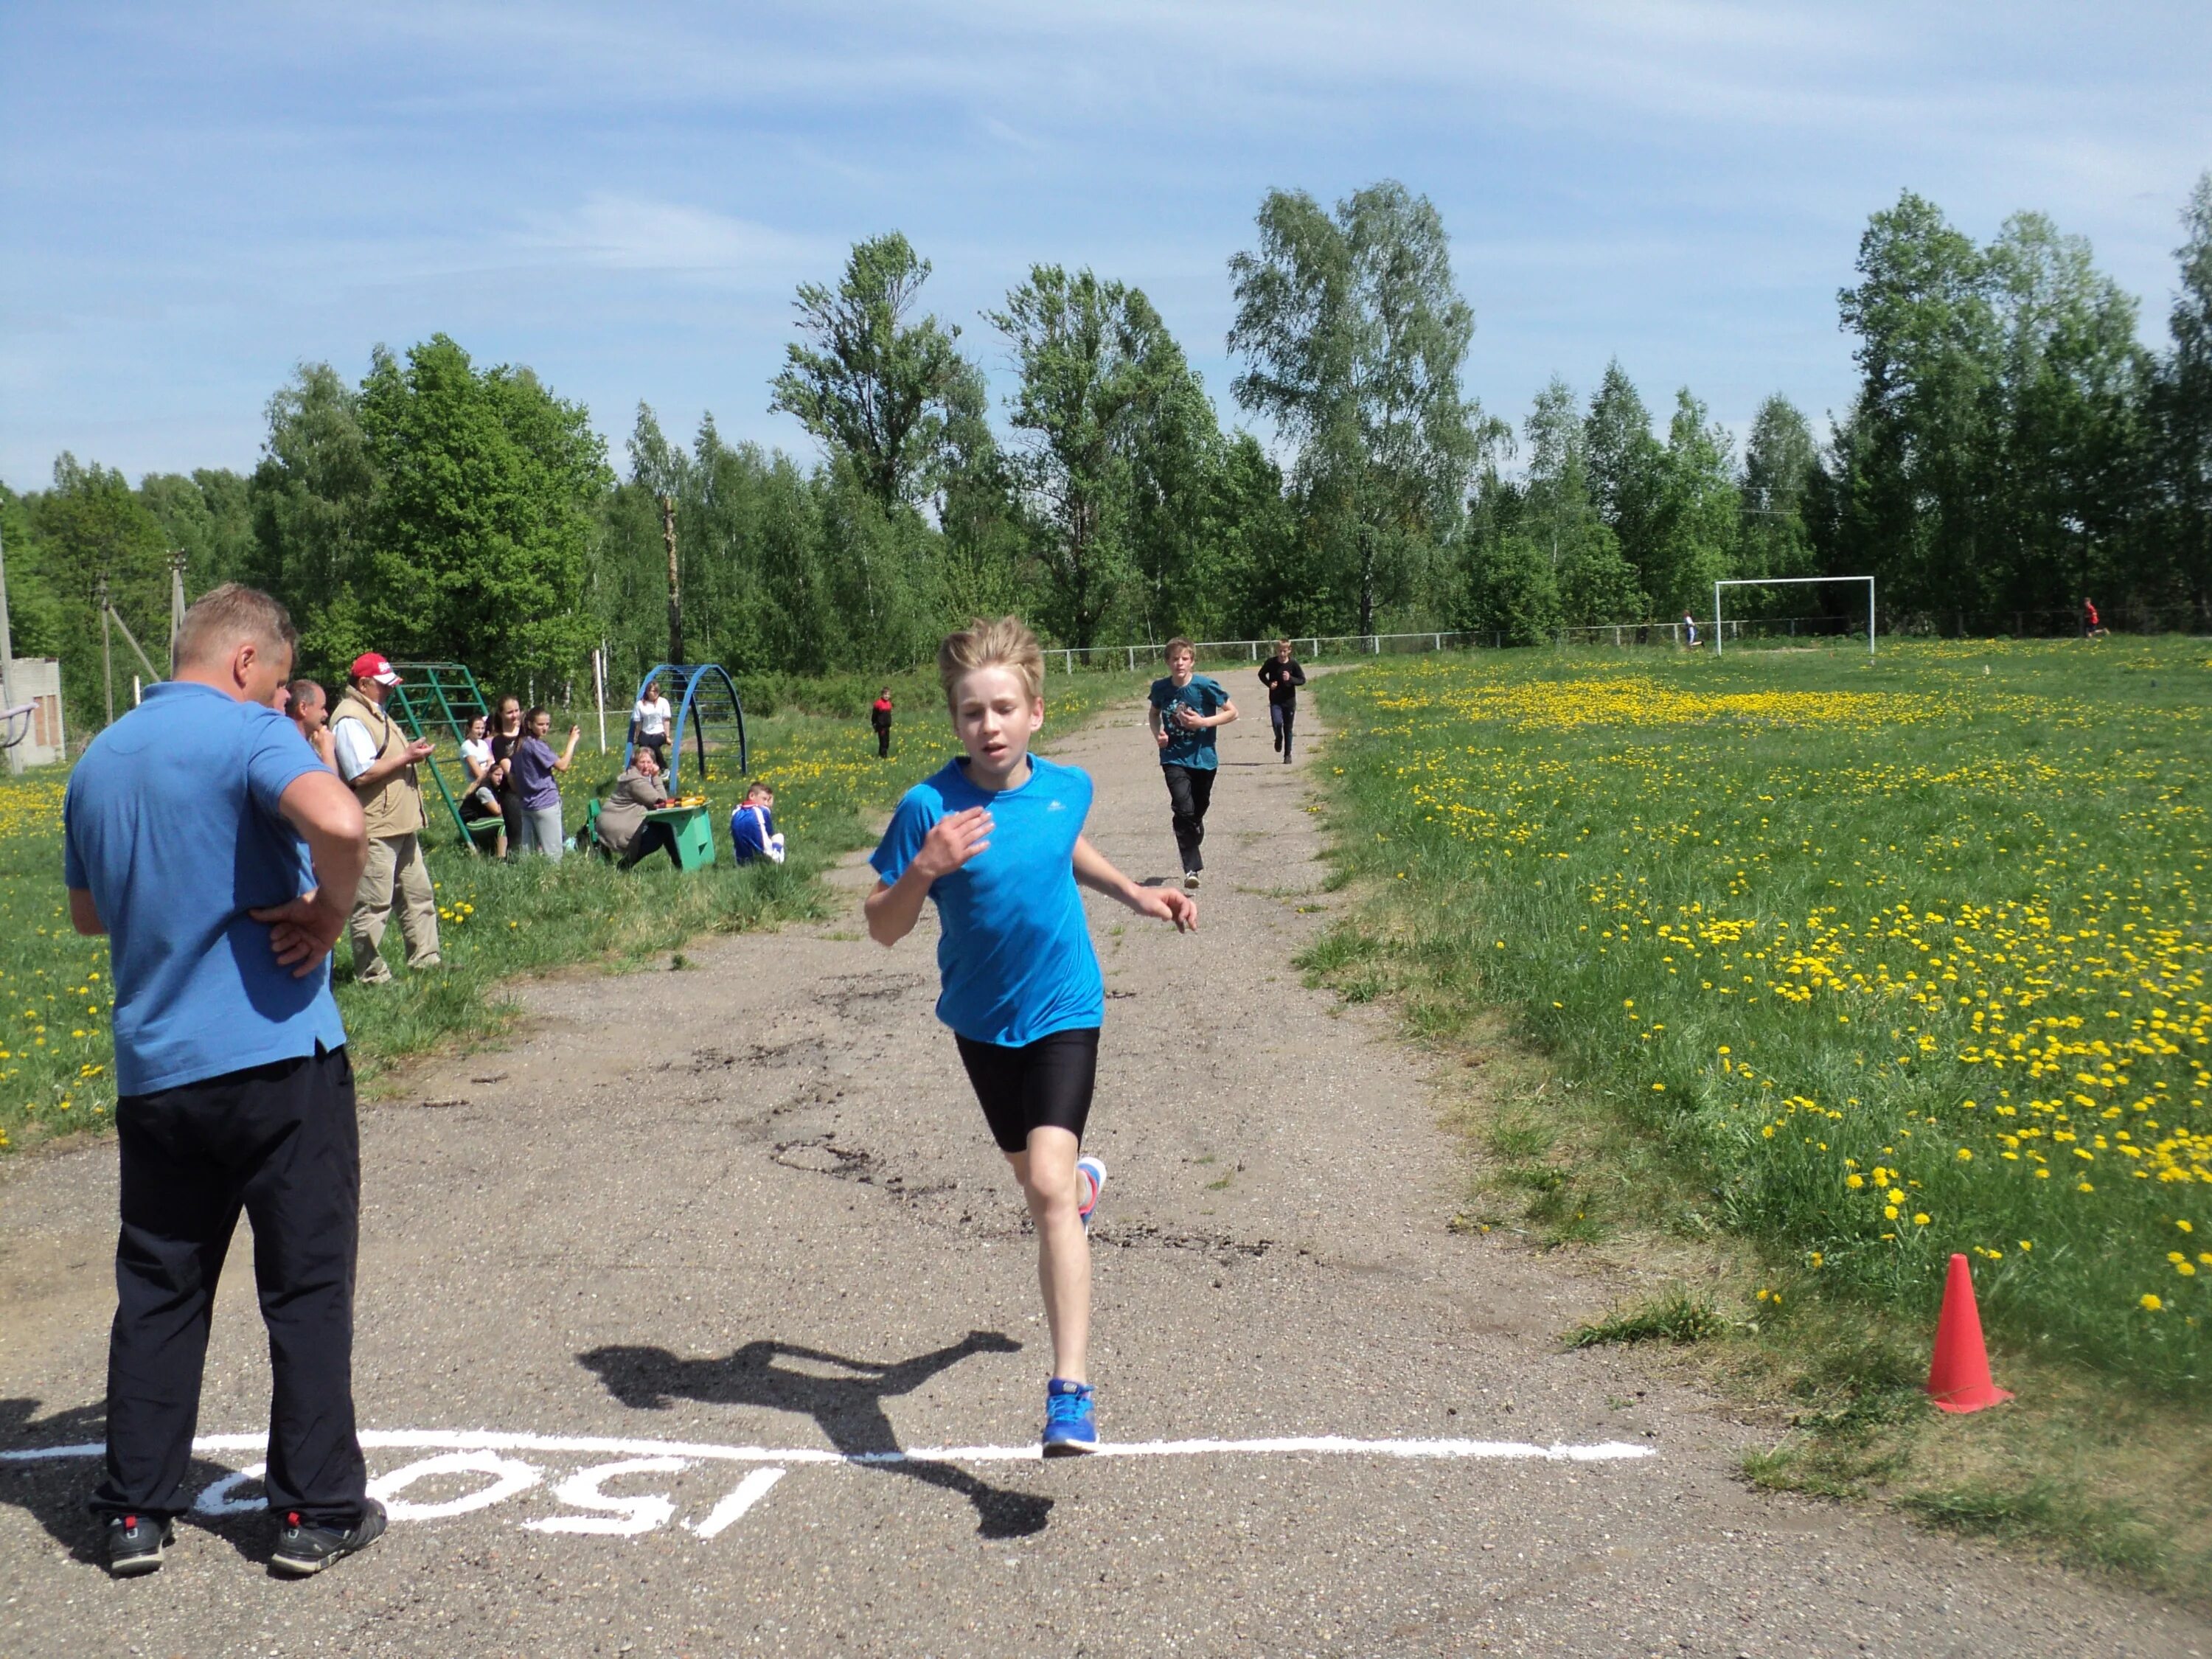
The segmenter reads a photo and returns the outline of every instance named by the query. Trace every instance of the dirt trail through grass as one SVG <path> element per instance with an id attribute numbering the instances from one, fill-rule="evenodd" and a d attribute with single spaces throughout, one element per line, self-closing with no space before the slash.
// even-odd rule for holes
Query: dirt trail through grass
<path id="1" fill-rule="evenodd" d="M 425 1068 L 402 1097 L 367 1110 L 358 1388 L 374 1475 L 415 1510 L 376 1550 L 304 1589 L 264 1578 L 265 1522 L 222 1511 L 252 1451 L 216 1445 L 195 1471 L 210 1510 L 155 1579 L 111 1587 L 89 1563 L 85 1459 L 0 1460 L 0 1650 L 311 1653 L 1219 1653 L 2175 1654 L 2212 1652 L 2212 1628 L 2147 1600 L 1830 1504 L 1750 1492 L 1738 1474 L 1746 1451 L 1774 1437 L 1633 1352 L 1562 1350 L 1559 1333 L 1602 1311 L 1624 1286 L 1451 1228 L 1468 1173 L 1429 1076 L 1381 1015 L 1305 988 L 1293 963 L 1331 914 L 1305 768 L 1277 763 L 1261 718 L 1226 731 L 1199 934 L 1185 939 L 1100 904 L 1092 914 L 1110 994 L 1093 1146 L 1114 1171 L 1097 1231 L 1096 1374 L 1106 1435 L 1132 1455 L 1050 1466 L 1012 1456 L 1036 1435 L 1046 1364 L 1030 1240 L 932 1008 L 931 930 L 887 955 L 860 937 L 856 918 L 709 943 L 681 971 L 566 978 L 526 988 L 531 1024 L 510 1048 Z M 115 1164 L 104 1146 L 0 1177 L 0 1449 L 67 1446 L 98 1436 Z M 1175 863 L 1157 765 L 1133 708 L 1057 746 L 1098 781 L 1094 838 L 1133 873 L 1165 878 Z M 202 1431 L 251 1434 L 264 1419 L 266 1375 L 241 1243 L 219 1314 Z M 965 1449 L 851 1463 L 896 1447 Z"/>

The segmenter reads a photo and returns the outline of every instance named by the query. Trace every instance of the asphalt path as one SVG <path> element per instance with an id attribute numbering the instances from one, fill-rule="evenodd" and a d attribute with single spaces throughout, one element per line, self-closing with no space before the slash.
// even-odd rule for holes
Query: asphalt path
<path id="1" fill-rule="evenodd" d="M 933 925 L 884 953 L 859 927 L 864 869 L 842 872 L 848 919 L 691 949 L 686 969 L 557 978 L 522 988 L 530 1024 L 508 1048 L 428 1065 L 363 1113 L 364 1207 L 356 1385 L 374 1479 L 396 1516 L 386 1539 L 313 1582 L 275 1581 L 254 1479 L 269 1382 L 244 1237 L 234 1248 L 207 1374 L 193 1514 L 159 1575 L 111 1583 L 82 1504 L 96 1471 L 116 1192 L 112 1147 L 25 1160 L 0 1177 L 0 1655 L 900 1654 L 2189 1655 L 2212 1653 L 2206 1625 L 2153 1600 L 1917 1530 L 1889 1515 L 1750 1491 L 1737 1474 L 1744 1451 L 1777 1436 L 1633 1352 L 1561 1351 L 1558 1334 L 1623 1289 L 1586 1267 L 1449 1230 L 1470 1170 L 1425 1062 L 1376 1013 L 1304 988 L 1292 959 L 1328 917 L 1307 761 L 1276 763 L 1256 685 L 1243 722 L 1224 731 L 1200 933 L 1188 938 L 1091 901 L 1110 999 L 1090 1145 L 1112 1170 L 1095 1238 L 1094 1379 L 1111 1456 L 1043 1462 L 1033 1455 L 1048 1361 L 1024 1214 L 933 1010 Z M 1138 710 L 1052 745 L 1097 781 L 1093 839 L 1133 874 L 1172 875 L 1166 800 Z"/>

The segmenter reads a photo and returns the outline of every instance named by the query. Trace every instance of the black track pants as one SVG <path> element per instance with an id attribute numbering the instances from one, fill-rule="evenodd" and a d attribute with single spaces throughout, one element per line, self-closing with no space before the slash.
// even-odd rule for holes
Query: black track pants
<path id="1" fill-rule="evenodd" d="M 1212 768 L 1196 769 L 1170 763 L 1162 768 L 1170 799 L 1172 826 L 1183 871 L 1189 873 L 1204 868 L 1200 848 L 1204 836 L 1204 820 L 1217 773 Z"/>
<path id="2" fill-rule="evenodd" d="M 90 1501 L 96 1512 L 176 1514 L 193 1500 L 186 1484 L 216 1285 L 241 1208 L 252 1220 L 255 1277 L 269 1340 L 273 1383 L 265 1486 L 270 1510 L 350 1527 L 362 1510 L 366 1470 L 356 1430 L 350 1369 L 359 1201 L 359 1146 L 353 1075 L 343 1048 L 117 1101 L 116 1126 L 120 1152 L 121 1224 L 117 1253 L 118 1309 L 111 1336 L 105 1476 Z"/>

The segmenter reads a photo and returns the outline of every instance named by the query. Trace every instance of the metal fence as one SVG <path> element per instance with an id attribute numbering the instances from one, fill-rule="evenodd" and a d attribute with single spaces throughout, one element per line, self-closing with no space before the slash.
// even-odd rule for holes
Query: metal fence
<path id="1" fill-rule="evenodd" d="M 2085 617 L 2071 609 L 1976 613 L 1954 611 L 1892 613 L 1882 617 L 1881 639 L 2041 639 L 2079 637 L 2087 633 Z M 1818 615 L 1786 617 L 1727 617 L 1723 639 L 1726 646 L 1822 641 L 1865 643 L 1868 625 L 1863 615 Z M 1690 643 L 1686 624 L 1678 620 L 1571 627 L 1555 631 L 1554 644 L 1563 646 L 1684 647 Z M 2156 610 L 2129 606 L 2104 612 L 2100 625 L 2110 633 L 2139 635 L 2212 633 L 2212 619 L 2186 607 Z M 1713 637 L 1710 618 L 1697 623 L 1696 645 L 1704 649 Z"/>
<path id="2" fill-rule="evenodd" d="M 1701 649 L 1711 642 L 1714 627 L 1709 619 L 1697 622 L 1693 641 L 1687 623 L 1678 620 L 1569 627 L 1556 630 L 1555 645 L 1681 647 L 1693 645 Z M 1725 644 L 1778 639 L 1846 639 L 1863 641 L 1867 632 L 1863 618 L 1818 616 L 1787 618 L 1728 617 L 1723 624 Z"/>
<path id="3" fill-rule="evenodd" d="M 1989 613 L 1902 613 L 1884 619 L 1883 637 L 2053 637 L 2084 632 L 2080 613 L 2069 611 Z M 1502 631 L 1431 630 L 1416 632 L 1292 637 L 1293 652 L 1304 661 L 1504 647 L 1508 640 Z M 1797 641 L 1865 641 L 1867 630 L 1863 616 L 1813 615 L 1782 617 L 1728 617 L 1723 624 L 1726 646 Z M 1687 624 L 1680 619 L 1560 628 L 1552 634 L 1553 646 L 1687 647 L 1692 644 Z M 1043 653 L 1048 670 L 1056 657 L 1063 674 L 1084 668 L 1128 670 L 1164 662 L 1164 641 L 1082 647 L 1049 647 Z M 2115 633 L 2206 632 L 2209 620 L 2185 606 L 2160 611 L 2123 605 L 2104 614 L 2106 625 Z M 1200 664 L 1241 660 L 1255 664 L 1272 653 L 1276 641 L 1267 639 L 1194 641 Z M 1695 646 L 1705 649 L 1713 639 L 1711 622 L 1697 623 Z"/>
<path id="4" fill-rule="evenodd" d="M 1449 630 L 1328 636 L 1294 636 L 1291 640 L 1294 653 L 1308 663 L 1334 658 L 1419 653 L 1439 650 L 1503 646 L 1504 635 Z M 1043 651 L 1048 669 L 1052 657 L 1061 657 L 1063 672 L 1073 673 L 1077 667 L 1136 669 L 1139 665 L 1164 663 L 1164 642 L 1079 647 L 1052 647 Z M 1277 639 L 1194 641 L 1200 662 L 1243 659 L 1255 665 L 1273 653 Z"/>

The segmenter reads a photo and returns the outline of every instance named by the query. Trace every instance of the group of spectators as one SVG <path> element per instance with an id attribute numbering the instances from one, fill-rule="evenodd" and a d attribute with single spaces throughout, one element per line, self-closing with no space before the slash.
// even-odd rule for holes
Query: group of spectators
<path id="1" fill-rule="evenodd" d="M 353 663 L 346 690 L 333 708 L 321 685 L 310 678 L 292 680 L 275 698 L 318 757 L 353 787 L 368 817 L 371 854 L 349 931 L 360 980 L 373 984 L 391 978 L 380 955 L 380 939 L 396 904 L 411 968 L 438 965 L 434 892 L 422 861 L 419 837 L 426 823 L 416 767 L 434 750 L 432 741 L 408 738 L 385 708 L 400 677 L 380 653 L 366 653 Z M 551 714 L 511 696 L 501 698 L 493 714 L 468 717 L 460 746 L 464 778 L 461 817 L 471 824 L 492 823 L 492 852 L 502 860 L 534 854 L 558 860 L 568 847 L 558 777 L 571 768 L 581 732 L 573 723 L 561 750 L 550 744 Z M 596 817 L 599 843 L 626 870 L 661 851 L 675 856 L 675 835 L 668 824 L 648 816 L 670 800 L 666 775 L 672 708 L 656 682 L 647 683 L 631 714 L 632 758 Z M 783 859 L 784 840 L 773 826 L 773 792 L 757 784 L 732 816 L 732 847 L 738 861 Z M 878 732 L 887 738 L 887 692 L 877 712 Z"/>

